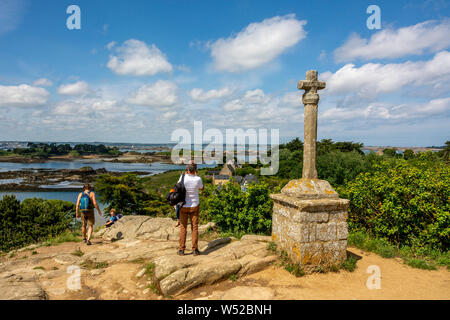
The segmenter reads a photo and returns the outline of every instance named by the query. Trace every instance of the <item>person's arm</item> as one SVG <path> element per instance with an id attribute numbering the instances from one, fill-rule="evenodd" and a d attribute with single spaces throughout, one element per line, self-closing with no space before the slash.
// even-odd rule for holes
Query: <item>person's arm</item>
<path id="1" fill-rule="evenodd" d="M 99 215 L 102 216 L 101 210 L 100 209 L 96 200 L 95 194 L 94 192 L 90 193 L 92 194 L 92 198 L 94 206 L 97 210 Z"/>
<path id="2" fill-rule="evenodd" d="M 76 206 L 76 217 L 78 220 L 79 216 L 79 209 L 81 197 L 81 192 L 78 196 Z"/>
<path id="3" fill-rule="evenodd" d="M 199 185 L 199 190 L 204 190 L 204 187 L 201 177 L 199 177 L 200 179 L 200 183 L 199 181 L 200 187 Z"/>

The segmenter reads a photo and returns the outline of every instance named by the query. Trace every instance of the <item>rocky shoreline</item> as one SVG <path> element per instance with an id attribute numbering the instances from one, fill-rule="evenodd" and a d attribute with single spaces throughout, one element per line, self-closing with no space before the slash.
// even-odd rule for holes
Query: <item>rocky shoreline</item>
<path id="1" fill-rule="evenodd" d="M 34 158 L 19 156 L 0 156 L 0 162 L 25 163 L 44 163 L 54 161 L 66 161 L 89 160 L 96 160 L 108 162 L 121 163 L 150 163 L 155 162 L 172 163 L 170 156 L 163 154 L 156 154 L 148 153 L 144 154 L 132 152 L 122 154 L 121 156 L 112 156 L 94 155 L 74 157 L 69 155 L 63 156 L 54 156 L 47 158 Z"/>
<path id="2" fill-rule="evenodd" d="M 122 172 L 108 171 L 106 169 L 102 168 L 96 170 L 90 167 L 84 167 L 79 169 L 60 169 L 56 170 L 52 169 L 35 169 L 0 172 L 0 187 L 0 191 L 43 191 L 47 192 L 58 191 L 62 192 L 79 191 L 83 183 L 91 183 L 101 174 L 108 174 L 118 176 L 126 174 Z M 146 171 L 134 171 L 129 173 L 140 175 L 147 175 L 150 173 Z M 61 187 L 60 184 L 68 182 L 68 186 Z M 5 183 L 1 183 L 3 181 L 8 180 L 9 182 Z M 72 184 L 74 185 L 73 187 L 69 186 Z"/>

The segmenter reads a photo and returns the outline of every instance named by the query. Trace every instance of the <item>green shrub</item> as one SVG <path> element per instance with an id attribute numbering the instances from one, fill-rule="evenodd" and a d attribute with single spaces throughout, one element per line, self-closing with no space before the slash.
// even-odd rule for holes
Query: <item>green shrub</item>
<path id="1" fill-rule="evenodd" d="M 435 265 L 427 263 L 425 260 L 421 259 L 410 259 L 406 261 L 409 266 L 416 268 L 427 270 L 435 270 L 437 269 Z"/>
<path id="2" fill-rule="evenodd" d="M 352 272 L 356 269 L 356 265 L 357 261 L 355 257 L 351 256 L 345 260 L 341 265 L 341 268 L 347 271 Z"/>
<path id="3" fill-rule="evenodd" d="M 32 243 L 38 242 L 51 237 L 56 237 L 65 231 L 70 228 L 72 222 L 75 216 L 75 205 L 71 202 L 56 200 L 46 200 L 34 198 L 25 200 L 21 203 L 13 196 L 4 196 L 0 201 L 0 251 L 8 251 L 12 249 L 22 247 Z"/>
<path id="4" fill-rule="evenodd" d="M 259 184 L 253 184 L 248 186 L 247 192 L 243 191 L 240 186 L 233 183 L 227 183 L 220 188 L 211 185 L 206 186 L 203 198 L 205 202 L 203 209 L 208 211 L 208 215 L 217 225 L 222 231 L 238 233 L 240 232 L 269 234 L 271 232 L 272 201 L 269 196 L 269 189 L 267 185 L 263 183 Z"/>
<path id="5" fill-rule="evenodd" d="M 344 187 L 338 188 L 341 197 L 350 199 L 349 216 L 349 229 L 354 230 L 365 230 L 376 238 L 385 238 L 397 246 L 406 245 L 417 247 L 427 247 L 438 249 L 443 252 L 448 250 L 450 245 L 450 204 L 448 200 L 450 196 L 450 170 L 448 165 L 441 161 L 436 161 L 432 159 L 436 155 L 422 154 L 409 161 L 397 158 L 394 167 L 390 161 L 385 161 L 375 166 L 374 171 L 361 174 L 354 180 L 350 182 Z"/>

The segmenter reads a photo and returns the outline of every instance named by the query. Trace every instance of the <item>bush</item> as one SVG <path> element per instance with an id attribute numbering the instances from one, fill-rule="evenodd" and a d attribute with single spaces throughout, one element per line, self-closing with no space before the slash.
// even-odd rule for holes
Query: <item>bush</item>
<path id="1" fill-rule="evenodd" d="M 0 203 L 0 251 L 7 251 L 52 237 L 56 237 L 70 228 L 75 216 L 75 205 L 71 202 L 56 200 L 46 200 L 34 198 L 25 200 L 21 203 L 13 196 L 4 196 Z"/>
<path id="2" fill-rule="evenodd" d="M 207 211 L 209 218 L 213 220 L 222 231 L 234 233 L 240 232 L 269 234 L 271 231 L 272 201 L 269 196 L 269 188 L 265 183 L 257 184 L 253 184 L 248 186 L 247 192 L 242 191 L 239 185 L 232 183 L 227 183 L 219 189 L 215 186 L 211 185 L 207 186 L 203 194 L 204 202 L 203 210 Z"/>
<path id="3" fill-rule="evenodd" d="M 327 180 L 333 186 L 343 185 L 347 181 L 353 180 L 358 175 L 362 172 L 367 171 L 369 164 L 365 159 L 364 155 L 359 154 L 357 151 L 348 152 L 336 151 L 335 151 L 318 156 L 317 161 L 317 171 L 320 179 Z"/>
<path id="4" fill-rule="evenodd" d="M 448 200 L 450 196 L 450 167 L 443 162 L 429 160 L 432 155 L 422 154 L 418 158 L 408 161 L 399 158 L 393 168 L 390 163 L 384 162 L 377 166 L 374 171 L 361 174 L 346 186 L 338 189 L 341 196 L 350 200 L 349 215 L 349 226 L 351 230 L 365 230 L 376 238 L 384 238 L 397 245 L 408 245 L 416 247 L 428 247 L 442 251 L 448 251 L 450 243 L 450 205 Z"/>

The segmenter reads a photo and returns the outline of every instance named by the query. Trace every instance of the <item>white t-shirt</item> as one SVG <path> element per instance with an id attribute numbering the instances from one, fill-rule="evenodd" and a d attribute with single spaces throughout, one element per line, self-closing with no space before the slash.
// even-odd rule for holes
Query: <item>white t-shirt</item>
<path id="1" fill-rule="evenodd" d="M 184 184 L 186 189 L 186 196 L 185 201 L 186 201 L 185 205 L 182 206 L 184 207 L 195 207 L 199 205 L 199 189 L 203 188 L 203 185 L 201 177 L 195 175 L 185 174 L 184 180 Z M 178 181 L 179 182 L 181 182 L 181 178 L 182 176 L 181 175 Z"/>

